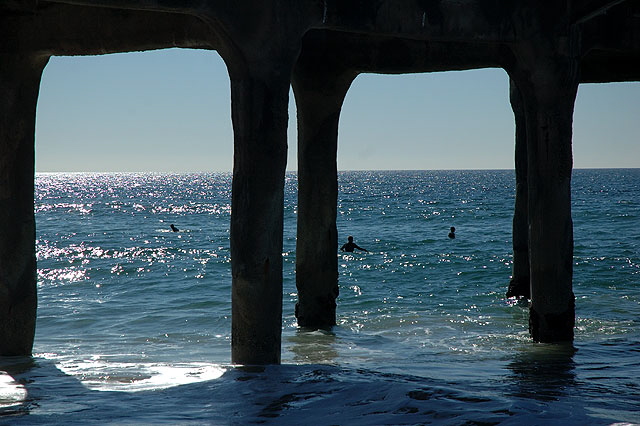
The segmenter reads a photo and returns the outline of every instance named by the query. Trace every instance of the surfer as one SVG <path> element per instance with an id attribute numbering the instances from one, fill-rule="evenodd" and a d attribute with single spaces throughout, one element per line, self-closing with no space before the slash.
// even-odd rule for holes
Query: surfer
<path id="1" fill-rule="evenodd" d="M 448 236 L 451 239 L 455 239 L 455 227 L 451 227 Z"/>
<path id="2" fill-rule="evenodd" d="M 355 248 L 365 252 L 369 251 L 365 249 L 360 247 L 356 244 L 353 242 L 353 238 L 354 237 L 350 236 L 348 238 L 348 242 L 343 245 L 340 249 L 341 251 L 348 252 L 353 252 Z"/>
<path id="3" fill-rule="evenodd" d="M 179 229 L 177 228 L 172 224 L 171 223 L 170 227 L 173 232 L 179 232 Z"/>

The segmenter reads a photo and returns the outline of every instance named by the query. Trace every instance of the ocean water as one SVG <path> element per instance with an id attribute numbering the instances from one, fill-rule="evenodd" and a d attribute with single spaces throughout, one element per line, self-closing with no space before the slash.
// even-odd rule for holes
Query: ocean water
<path id="1" fill-rule="evenodd" d="M 330 331 L 298 330 L 293 313 L 296 300 L 295 276 L 296 174 L 286 175 L 282 365 L 254 368 L 230 365 L 230 255 L 229 250 L 230 174 L 37 174 L 35 201 L 36 207 L 39 308 L 33 358 L 0 358 L 0 424 L 80 424 L 347 425 L 640 424 L 640 169 L 574 170 L 573 181 L 573 211 L 575 240 L 574 291 L 576 298 L 576 324 L 574 345 L 534 344 L 528 336 L 528 303 L 504 298 L 512 268 L 511 229 L 515 182 L 514 171 L 423 171 L 341 172 L 337 230 L 341 245 L 349 234 L 370 253 L 339 253 L 338 325 Z M 449 226 L 456 226 L 456 240 L 447 239 Z M 173 223 L 181 232 L 170 232 Z"/>

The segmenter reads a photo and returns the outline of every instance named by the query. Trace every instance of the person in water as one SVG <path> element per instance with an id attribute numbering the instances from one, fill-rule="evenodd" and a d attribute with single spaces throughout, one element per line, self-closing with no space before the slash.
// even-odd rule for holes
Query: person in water
<path id="1" fill-rule="evenodd" d="M 173 232 L 179 232 L 179 229 L 177 228 L 172 224 L 171 223 L 170 227 Z"/>
<path id="2" fill-rule="evenodd" d="M 455 227 L 451 227 L 448 236 L 451 239 L 455 239 Z"/>
<path id="3" fill-rule="evenodd" d="M 353 242 L 353 238 L 354 237 L 350 236 L 348 238 L 348 242 L 343 245 L 340 250 L 346 252 L 353 252 L 355 248 L 365 252 L 369 251 L 365 249 L 360 247 L 356 244 Z"/>

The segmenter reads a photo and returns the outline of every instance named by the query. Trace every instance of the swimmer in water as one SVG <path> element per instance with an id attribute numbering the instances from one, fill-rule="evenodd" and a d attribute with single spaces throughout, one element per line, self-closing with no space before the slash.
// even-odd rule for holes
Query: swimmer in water
<path id="1" fill-rule="evenodd" d="M 170 227 L 173 232 L 179 232 L 179 229 L 177 228 L 172 224 L 171 223 Z"/>
<path id="2" fill-rule="evenodd" d="M 450 239 L 455 239 L 455 227 L 451 227 L 450 230 L 450 234 L 449 232 L 448 236 Z"/>
<path id="3" fill-rule="evenodd" d="M 353 238 L 354 237 L 350 236 L 348 238 L 348 242 L 343 245 L 340 249 L 341 251 L 348 252 L 353 252 L 355 248 L 365 252 L 369 251 L 365 249 L 360 247 L 353 242 Z"/>

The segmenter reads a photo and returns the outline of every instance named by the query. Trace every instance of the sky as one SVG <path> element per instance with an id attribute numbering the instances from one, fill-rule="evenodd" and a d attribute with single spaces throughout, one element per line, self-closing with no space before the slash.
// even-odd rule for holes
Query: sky
<path id="1" fill-rule="evenodd" d="M 223 61 L 215 51 L 170 49 L 159 51 L 80 57 L 52 57 L 44 72 L 38 102 L 36 129 L 36 172 L 67 172 L 84 171 L 107 172 L 176 172 L 231 171 L 233 162 L 233 139 L 231 119 L 229 78 Z M 508 77 L 501 68 L 469 71 L 392 76 L 367 74 L 357 77 L 346 97 L 340 120 L 338 147 L 338 170 L 514 169 L 514 127 L 508 96 Z M 575 168 L 640 167 L 640 83 L 580 84 L 574 115 L 573 151 Z M 289 147 L 287 170 L 296 170 L 296 117 L 294 97 L 290 94 L 288 143 Z"/>

